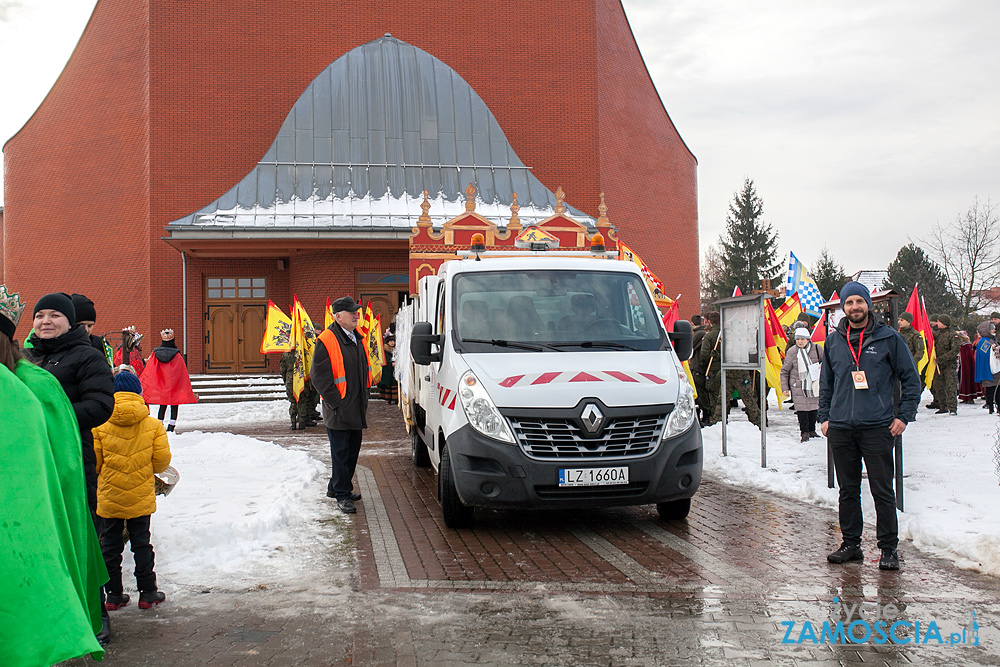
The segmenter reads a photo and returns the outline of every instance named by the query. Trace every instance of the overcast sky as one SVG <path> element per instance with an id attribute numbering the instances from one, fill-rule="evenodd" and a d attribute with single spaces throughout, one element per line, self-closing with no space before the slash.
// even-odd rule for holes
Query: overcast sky
<path id="1" fill-rule="evenodd" d="M 792 251 L 809 266 L 825 245 L 847 271 L 885 268 L 902 244 L 925 237 L 935 221 L 948 222 L 969 207 L 974 197 L 1000 199 L 1000 2 L 993 0 L 846 0 L 806 2 L 799 0 L 625 0 L 624 4 L 647 65 L 670 116 L 698 160 L 701 248 L 715 242 L 724 228 L 728 204 L 746 176 L 755 180 L 766 218 L 778 232 L 781 253 Z M 92 11 L 94 0 L 0 0 L 0 142 L 12 136 L 36 109 L 64 66 Z"/>

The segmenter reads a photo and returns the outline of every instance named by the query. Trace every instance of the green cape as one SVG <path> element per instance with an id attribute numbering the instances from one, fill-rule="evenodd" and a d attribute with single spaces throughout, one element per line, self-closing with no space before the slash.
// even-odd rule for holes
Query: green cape
<path id="1" fill-rule="evenodd" d="M 108 579 L 87 503 L 79 431 L 71 405 L 57 380 L 49 373 L 23 360 L 16 366 L 16 375 L 0 365 L 0 638 L 0 664 L 13 666 L 48 665 L 88 653 L 99 660 L 104 654 L 94 634 L 100 627 L 99 586 Z"/>

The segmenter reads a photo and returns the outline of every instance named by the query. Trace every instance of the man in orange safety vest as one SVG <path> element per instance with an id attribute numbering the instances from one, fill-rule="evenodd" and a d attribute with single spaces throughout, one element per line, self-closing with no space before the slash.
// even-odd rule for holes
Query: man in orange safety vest
<path id="1" fill-rule="evenodd" d="M 314 354 L 311 372 L 312 383 L 323 399 L 322 413 L 331 446 L 332 472 L 326 495 L 336 500 L 341 511 L 349 514 L 356 513 L 355 502 L 361 500 L 361 494 L 355 492 L 352 484 L 362 441 L 362 430 L 367 427 L 366 418 L 370 380 L 368 362 L 360 335 L 356 331 L 360 306 L 349 295 L 332 302 L 334 322 L 319 335 Z"/>

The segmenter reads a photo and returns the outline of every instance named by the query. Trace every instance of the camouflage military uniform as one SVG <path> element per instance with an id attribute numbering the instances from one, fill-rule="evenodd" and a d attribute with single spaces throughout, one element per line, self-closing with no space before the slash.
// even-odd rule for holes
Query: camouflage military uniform
<path id="1" fill-rule="evenodd" d="M 747 370 L 736 370 L 727 372 L 727 391 L 732 389 L 737 391 L 744 405 L 746 414 L 749 421 L 760 428 L 760 397 L 758 383 L 759 372 Z"/>
<path id="2" fill-rule="evenodd" d="M 957 397 L 958 393 L 957 374 L 958 355 L 961 345 L 958 333 L 948 327 L 934 331 L 935 351 L 937 370 L 932 381 L 932 391 L 939 409 L 953 412 L 957 411 Z"/>
<path id="3" fill-rule="evenodd" d="M 714 325 L 707 330 L 702 341 L 699 357 L 700 369 L 697 374 L 702 377 L 705 388 L 705 410 L 706 418 L 704 426 L 709 426 L 721 420 L 722 401 L 720 399 L 720 381 L 719 374 L 721 362 L 721 351 L 716 344 L 719 338 L 720 326 Z"/>
<path id="4" fill-rule="evenodd" d="M 925 346 L 923 339 L 920 333 L 911 326 L 898 330 L 903 337 L 914 360 L 915 364 L 924 356 Z"/>
<path id="5" fill-rule="evenodd" d="M 306 382 L 297 402 L 293 390 L 293 372 L 295 361 L 295 351 L 290 351 L 282 354 L 279 366 L 281 374 L 285 384 L 286 392 L 289 403 L 289 414 L 293 428 L 298 424 L 302 429 L 307 422 L 315 420 L 316 407 L 320 397 L 311 382 Z"/>

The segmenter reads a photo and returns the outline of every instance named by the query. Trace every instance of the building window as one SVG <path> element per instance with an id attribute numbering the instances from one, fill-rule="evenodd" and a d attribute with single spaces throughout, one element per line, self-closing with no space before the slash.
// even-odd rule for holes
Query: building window
<path id="1" fill-rule="evenodd" d="M 359 284 L 408 284 L 409 279 L 407 274 L 389 274 L 369 272 L 362 272 L 358 274 L 358 280 Z"/>
<path id="2" fill-rule="evenodd" d="M 252 278 L 207 278 L 207 299 L 260 299 L 266 298 L 266 278 Z"/>

